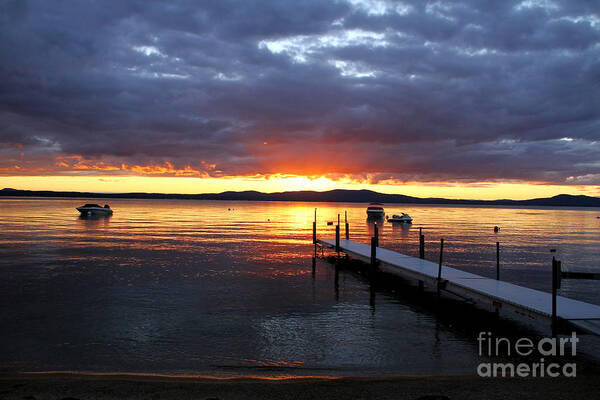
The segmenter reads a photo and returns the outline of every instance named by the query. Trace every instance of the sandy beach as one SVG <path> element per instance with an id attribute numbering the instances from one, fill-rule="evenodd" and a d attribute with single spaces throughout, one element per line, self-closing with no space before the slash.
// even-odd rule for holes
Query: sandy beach
<path id="1" fill-rule="evenodd" d="M 420 399 L 424 400 L 463 399 L 507 399 L 516 395 L 523 399 L 588 399 L 596 397 L 600 386 L 597 376 L 587 375 L 573 379 L 564 378 L 544 379 L 485 379 L 474 376 L 450 376 L 357 378 L 300 378 L 278 379 L 250 378 L 221 379 L 201 377 L 175 377 L 154 375 L 53 373 L 38 374 L 5 374 L 0 377 L 0 398 L 5 399 L 149 399 L 351 399 Z"/>

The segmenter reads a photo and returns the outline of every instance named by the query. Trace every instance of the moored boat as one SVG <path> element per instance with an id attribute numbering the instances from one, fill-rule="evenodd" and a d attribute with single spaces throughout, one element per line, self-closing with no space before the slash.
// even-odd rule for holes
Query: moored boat
<path id="1" fill-rule="evenodd" d="M 366 212 L 368 216 L 368 217 L 377 218 L 382 218 L 385 214 L 384 207 L 383 209 L 382 204 L 378 203 L 371 203 L 367 208 Z"/>
<path id="2" fill-rule="evenodd" d="M 404 213 L 400 214 L 402 215 L 392 215 L 392 217 L 386 217 L 386 221 L 393 223 L 412 223 L 412 219 L 408 214 Z"/>
<path id="3" fill-rule="evenodd" d="M 107 203 L 102 207 L 97 204 L 84 204 L 86 205 L 75 208 L 83 215 L 112 215 L 113 211 Z"/>

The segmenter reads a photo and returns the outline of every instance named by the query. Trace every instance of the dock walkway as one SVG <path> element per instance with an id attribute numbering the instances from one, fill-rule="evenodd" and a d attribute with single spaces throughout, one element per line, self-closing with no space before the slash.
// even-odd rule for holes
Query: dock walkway
<path id="1" fill-rule="evenodd" d="M 443 265 L 442 269 L 441 278 L 445 285 L 444 290 L 470 299 L 475 303 L 484 303 L 498 310 L 510 310 L 520 315 L 534 319 L 552 319 L 552 294 L 489 278 L 463 271 Z M 438 264 L 433 262 L 377 247 L 376 254 L 380 270 L 405 278 L 422 281 L 426 285 L 437 288 L 438 278 Z M 557 316 L 566 321 L 589 333 L 600 335 L 600 306 L 557 295 Z M 371 246 L 350 240 L 340 238 L 340 250 L 349 255 L 367 261 L 371 259 Z M 335 248 L 336 239 L 317 239 L 317 243 L 330 248 Z"/>

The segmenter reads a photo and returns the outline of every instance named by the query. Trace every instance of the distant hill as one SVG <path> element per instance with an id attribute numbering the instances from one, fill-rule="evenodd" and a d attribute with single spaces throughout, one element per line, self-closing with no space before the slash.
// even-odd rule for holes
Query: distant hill
<path id="1" fill-rule="evenodd" d="M 576 196 L 563 194 L 548 198 L 539 198 L 527 200 L 470 200 L 435 198 L 421 198 L 395 194 L 387 194 L 366 190 L 332 190 L 323 192 L 309 191 L 295 191 L 271 193 L 265 193 L 254 191 L 244 191 L 238 192 L 230 191 L 219 193 L 197 194 L 128 193 L 116 193 L 112 194 L 83 192 L 45 191 L 20 190 L 9 188 L 5 188 L 0 191 L 0 196 L 41 197 L 109 198 L 165 199 L 221 200 L 270 201 L 336 202 L 353 202 L 368 203 L 372 202 L 389 203 L 422 204 L 490 205 L 533 206 L 582 207 L 600 207 L 600 198 L 581 195 Z"/>

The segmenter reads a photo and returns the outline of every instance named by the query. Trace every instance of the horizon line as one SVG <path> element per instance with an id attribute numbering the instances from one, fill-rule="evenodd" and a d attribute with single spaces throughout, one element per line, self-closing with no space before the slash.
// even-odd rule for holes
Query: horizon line
<path id="1" fill-rule="evenodd" d="M 595 199 L 600 201 L 600 196 L 578 195 L 563 193 L 547 197 L 538 197 L 518 200 L 509 198 L 491 199 L 457 198 L 435 197 L 419 197 L 396 193 L 384 193 L 368 189 L 332 189 L 320 191 L 318 190 L 295 190 L 285 191 L 265 192 L 254 190 L 247 190 L 237 191 L 229 190 L 218 192 L 183 193 L 153 192 L 103 192 L 81 191 L 57 190 L 40 190 L 18 189 L 6 187 L 0 190 L 0 196 L 4 196 L 8 193 L 12 192 L 39 193 L 49 193 L 56 194 L 60 193 L 94 195 L 125 196 L 133 196 L 137 195 L 152 196 L 172 196 L 189 198 L 195 196 L 217 196 L 229 194 L 234 194 L 253 193 L 261 195 L 274 195 L 302 193 L 324 194 L 334 192 L 349 192 L 353 193 L 366 192 L 376 195 L 390 197 L 403 197 L 423 201 L 432 200 L 454 202 L 469 202 L 492 203 L 506 202 L 519 203 L 555 199 L 559 197 Z M 308 200 L 295 200 L 291 199 L 281 200 L 253 199 L 252 201 L 310 201 Z M 342 202 L 339 200 L 311 200 L 318 202 Z M 206 199 L 209 200 L 233 200 L 248 201 L 247 199 Z M 368 200 L 362 201 L 350 200 L 346 202 L 371 202 Z"/>

